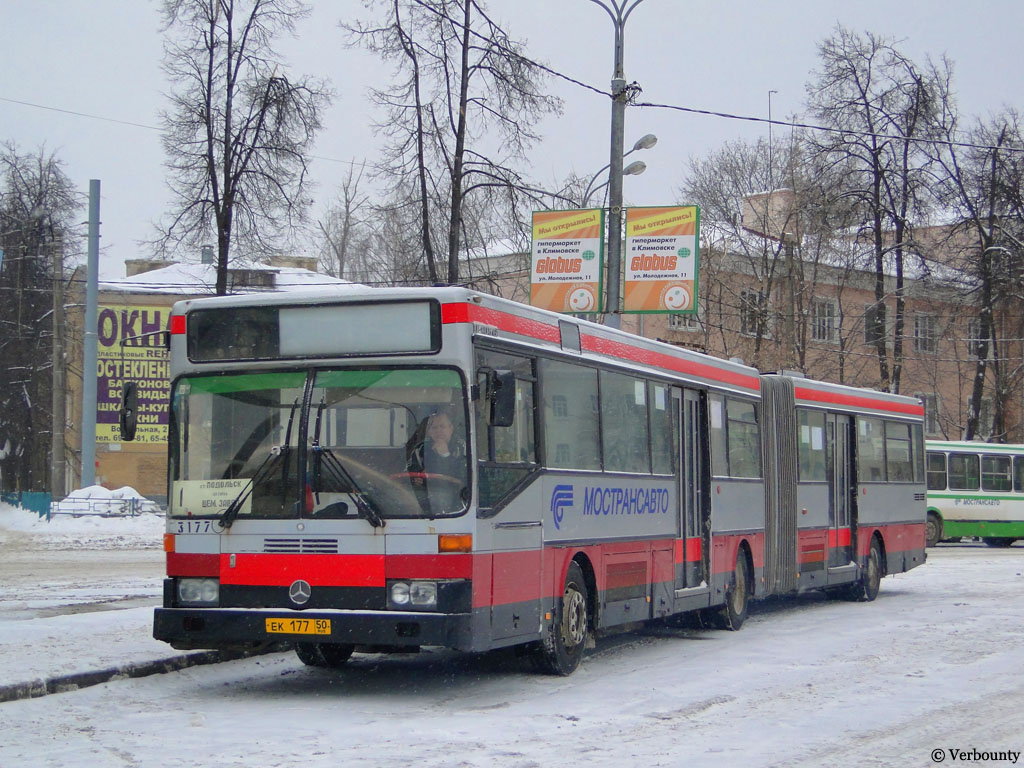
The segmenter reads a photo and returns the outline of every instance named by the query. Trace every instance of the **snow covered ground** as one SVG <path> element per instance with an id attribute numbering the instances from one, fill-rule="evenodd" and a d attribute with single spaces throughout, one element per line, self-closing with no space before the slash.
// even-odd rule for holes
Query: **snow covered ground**
<path id="1" fill-rule="evenodd" d="M 941 755 L 946 764 L 1009 765 L 1024 746 L 1024 545 L 1002 550 L 964 543 L 932 549 L 925 567 L 884 580 L 878 601 L 868 604 L 836 602 L 813 596 L 756 604 L 742 632 L 655 628 L 601 639 L 569 679 L 537 675 L 510 652 L 474 656 L 442 651 L 392 657 L 359 655 L 340 672 L 305 668 L 290 652 L 135 679 L 123 679 L 75 691 L 0 703 L 0 766 L 304 766 L 515 766 L 929 766 Z M 20 510 L 0 506 L 0 683 L 175 653 L 149 638 L 152 605 L 158 603 L 163 566 L 160 517 L 36 522 Z"/>

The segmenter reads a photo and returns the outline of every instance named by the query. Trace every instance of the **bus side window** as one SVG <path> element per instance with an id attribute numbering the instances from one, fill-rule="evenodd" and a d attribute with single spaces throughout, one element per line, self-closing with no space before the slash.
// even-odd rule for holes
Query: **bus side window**
<path id="1" fill-rule="evenodd" d="M 823 481 L 827 480 L 825 462 L 826 455 L 825 438 L 825 414 L 821 412 L 812 412 L 805 409 L 798 409 L 799 428 L 798 439 L 798 464 L 799 480 L 803 482 L 814 481 Z"/>
<path id="2" fill-rule="evenodd" d="M 668 387 L 664 385 L 648 382 L 648 393 L 652 463 L 652 471 L 657 474 L 674 474 L 673 448 L 677 443 L 673 436 L 673 413 L 670 406 L 671 402 Z"/>
<path id="3" fill-rule="evenodd" d="M 479 503 L 482 508 L 492 507 L 508 492 L 535 469 L 537 460 L 534 411 L 535 397 L 535 379 L 532 360 L 527 358 L 486 350 L 477 350 L 476 361 L 480 373 L 476 380 L 482 394 L 476 399 L 477 454 L 480 465 L 478 472 L 479 484 Z M 511 370 L 515 375 L 515 413 L 512 425 L 508 427 L 491 426 L 490 421 L 490 402 L 485 395 L 487 370 Z"/>
<path id="4" fill-rule="evenodd" d="M 944 453 L 928 451 L 927 456 L 927 490 L 945 490 L 947 485 L 946 474 L 946 457 Z"/>
<path id="5" fill-rule="evenodd" d="M 1018 492 L 1024 492 L 1024 456 L 1016 456 L 1014 459 L 1014 490 Z"/>
<path id="6" fill-rule="evenodd" d="M 598 379 L 597 369 L 542 358 L 540 362 L 540 375 L 543 398 L 544 460 L 546 466 L 555 468 L 601 470 L 601 457 L 599 436 Z"/>
<path id="7" fill-rule="evenodd" d="M 730 477 L 761 478 L 760 432 L 756 407 L 752 403 L 726 398 L 726 404 Z"/>
<path id="8" fill-rule="evenodd" d="M 871 418 L 858 418 L 858 436 L 859 476 L 861 482 L 870 481 L 886 481 L 885 451 L 884 440 L 884 428 L 882 420 Z"/>
<path id="9" fill-rule="evenodd" d="M 724 398 L 720 395 L 713 394 L 708 396 L 712 475 L 717 476 L 728 476 L 729 472 L 725 410 Z"/>
<path id="10" fill-rule="evenodd" d="M 605 471 L 620 471 L 642 473 L 650 473 L 649 441 L 646 382 L 615 372 L 601 371 L 600 376 L 601 417 L 603 452 L 603 466 Z"/>
<path id="11" fill-rule="evenodd" d="M 887 477 L 890 482 L 908 482 L 913 481 L 913 471 L 909 425 L 890 422 L 885 422 L 885 450 L 887 473 Z"/>
<path id="12" fill-rule="evenodd" d="M 1010 457 L 990 455 L 984 455 L 982 459 L 982 489 L 988 491 L 1012 491 L 1011 461 Z"/>
<path id="13" fill-rule="evenodd" d="M 954 490 L 964 490 L 975 491 L 979 489 L 979 457 L 975 454 L 951 453 L 949 457 L 949 489 Z"/>

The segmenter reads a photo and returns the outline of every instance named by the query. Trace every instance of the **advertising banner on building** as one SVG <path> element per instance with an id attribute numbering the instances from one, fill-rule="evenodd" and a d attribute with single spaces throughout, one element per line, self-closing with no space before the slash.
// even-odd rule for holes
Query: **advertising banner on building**
<path id="1" fill-rule="evenodd" d="M 559 312 L 581 313 L 600 312 L 602 308 L 604 221 L 604 209 L 533 212 L 532 257 L 530 299 L 531 305 Z"/>
<path id="2" fill-rule="evenodd" d="M 623 258 L 624 286 L 624 312 L 639 313 L 697 313 L 699 218 L 699 210 L 695 205 L 682 207 L 630 208 L 626 210 L 626 240 Z"/>
<path id="3" fill-rule="evenodd" d="M 170 384 L 168 358 L 160 332 L 168 329 L 171 308 L 167 306 L 100 306 L 98 315 L 97 394 L 96 438 L 98 444 L 120 443 L 118 417 L 123 381 L 136 381 L 139 387 L 137 443 L 166 443 L 167 435 Z M 125 346 L 121 347 L 121 340 L 127 340 Z"/>

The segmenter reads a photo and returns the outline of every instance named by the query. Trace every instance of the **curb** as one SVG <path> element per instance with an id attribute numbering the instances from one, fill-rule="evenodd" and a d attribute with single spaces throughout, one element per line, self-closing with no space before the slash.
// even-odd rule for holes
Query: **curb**
<path id="1" fill-rule="evenodd" d="M 56 677 L 0 686 L 0 703 L 73 691 L 116 680 L 140 678 L 158 674 L 164 674 L 195 666 L 220 663 L 287 650 L 286 646 L 276 644 L 253 650 L 235 651 L 203 651 L 150 661 L 134 663 L 102 670 L 69 674 Z"/>

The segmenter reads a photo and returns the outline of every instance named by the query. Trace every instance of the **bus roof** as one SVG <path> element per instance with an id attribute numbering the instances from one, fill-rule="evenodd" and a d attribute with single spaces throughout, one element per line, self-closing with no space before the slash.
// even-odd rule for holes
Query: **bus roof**
<path id="1" fill-rule="evenodd" d="M 997 453 L 1001 452 L 1012 453 L 1024 453 L 1024 444 L 1001 444 L 976 441 L 937 441 L 929 440 L 925 442 L 927 448 L 935 450 L 948 450 Z"/>

